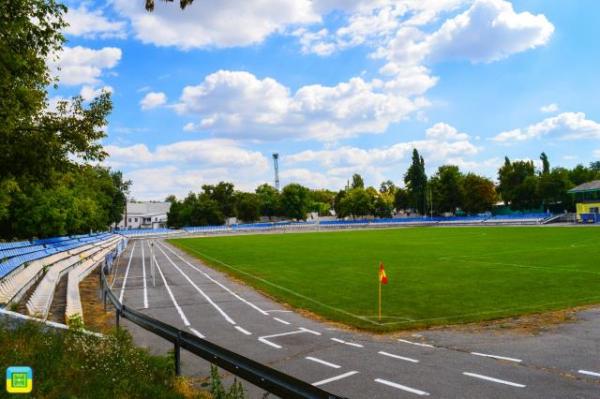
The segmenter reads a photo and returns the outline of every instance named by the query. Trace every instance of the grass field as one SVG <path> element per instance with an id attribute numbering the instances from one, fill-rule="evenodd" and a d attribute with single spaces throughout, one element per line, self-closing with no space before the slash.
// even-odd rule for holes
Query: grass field
<path id="1" fill-rule="evenodd" d="M 231 236 L 169 240 L 176 246 L 279 300 L 297 308 L 309 310 L 330 320 L 373 331 L 390 331 L 416 327 L 478 321 L 600 302 L 600 228 L 508 227 L 464 227 L 460 228 L 411 228 L 312 233 Z M 383 317 L 380 323 L 377 317 L 378 261 L 384 261 L 389 283 L 383 289 Z"/>

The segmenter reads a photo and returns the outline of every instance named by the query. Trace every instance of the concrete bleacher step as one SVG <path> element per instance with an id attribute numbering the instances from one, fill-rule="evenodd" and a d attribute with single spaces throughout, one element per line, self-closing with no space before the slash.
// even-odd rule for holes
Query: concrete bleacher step
<path id="1" fill-rule="evenodd" d="M 61 261 L 85 251 L 94 247 L 89 244 L 71 250 L 58 253 L 32 262 L 26 266 L 15 271 L 0 281 L 0 304 L 7 304 L 19 302 L 24 294 L 43 274 L 45 268 L 53 266 Z"/>
<path id="2" fill-rule="evenodd" d="M 76 266 L 84 263 L 89 267 L 89 262 L 93 262 L 93 256 L 110 247 L 114 247 L 120 239 L 120 237 L 111 237 L 109 239 L 96 244 L 91 248 L 70 257 L 52 265 L 41 279 L 38 284 L 35 290 L 27 302 L 27 312 L 31 315 L 45 319 L 47 316 L 54 297 L 55 289 L 61 277 L 72 268 Z"/>

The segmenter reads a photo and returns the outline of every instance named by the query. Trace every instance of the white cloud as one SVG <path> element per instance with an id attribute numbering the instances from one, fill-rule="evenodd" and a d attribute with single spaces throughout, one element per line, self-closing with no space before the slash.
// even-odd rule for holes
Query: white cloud
<path id="1" fill-rule="evenodd" d="M 82 84 L 95 85 L 100 83 L 100 78 L 104 70 L 114 68 L 120 60 L 122 55 L 121 49 L 113 47 L 107 47 L 97 50 L 79 46 L 74 47 L 64 47 L 61 53 L 51 58 L 48 62 L 51 72 L 53 76 L 58 76 L 60 80 L 60 84 L 67 85 L 78 85 Z"/>
<path id="2" fill-rule="evenodd" d="M 541 107 L 540 110 L 543 113 L 553 113 L 558 111 L 559 110 L 559 106 L 555 103 L 552 103 Z"/>
<path id="3" fill-rule="evenodd" d="M 600 149 L 598 149 L 594 151 L 594 156 L 598 158 L 600 158 Z"/>
<path id="4" fill-rule="evenodd" d="M 200 191 L 202 184 L 213 184 L 222 181 L 234 181 L 238 189 L 251 190 L 266 180 L 270 164 L 267 158 L 259 152 L 245 149 L 232 140 L 209 139 L 207 140 L 184 141 L 158 146 L 152 151 L 144 144 L 137 144 L 130 146 L 109 145 L 104 147 L 111 157 L 104 163 L 112 167 L 126 168 L 125 178 L 133 180 L 132 195 L 138 199 L 162 199 L 171 194 L 182 196 L 191 191 Z"/>
<path id="5" fill-rule="evenodd" d="M 90 101 L 104 92 L 111 93 L 115 92 L 114 91 L 113 87 L 109 86 L 105 86 L 98 88 L 93 87 L 88 85 L 84 85 L 81 89 L 80 92 L 80 96 L 86 101 Z"/>
<path id="6" fill-rule="evenodd" d="M 470 142 L 470 136 L 465 133 L 461 133 L 452 126 L 443 123 L 439 123 L 426 130 L 425 139 L 397 143 L 386 147 L 365 149 L 356 147 L 345 146 L 337 148 L 320 150 L 308 150 L 282 157 L 282 170 L 294 172 L 289 176 L 310 183 L 310 179 L 314 178 L 319 182 L 328 182 L 326 187 L 339 189 L 346 180 L 354 173 L 361 173 L 370 184 L 378 184 L 382 181 L 389 178 L 396 179 L 399 184 L 414 147 L 426 158 L 428 170 L 441 164 L 450 163 L 473 170 L 482 164 L 472 160 L 465 160 L 464 157 L 474 156 L 480 152 L 480 148 Z M 316 173 L 296 166 L 305 164 L 316 165 L 324 172 Z M 500 162 L 493 160 L 483 164 L 488 169 L 490 162 L 495 166 Z M 310 187 L 316 187 L 319 185 L 314 183 Z"/>
<path id="7" fill-rule="evenodd" d="M 465 59 L 475 62 L 490 62 L 505 58 L 510 55 L 528 50 L 546 44 L 554 31 L 554 27 L 544 15 L 534 15 L 528 12 L 515 13 L 511 3 L 504 0 L 477 0 L 469 10 L 445 22 L 440 29 L 427 40 L 430 56 L 435 59 Z"/>
<path id="8" fill-rule="evenodd" d="M 515 142 L 523 141 L 549 135 L 555 135 L 564 140 L 587 139 L 600 139 L 600 123 L 587 119 L 585 114 L 581 112 L 566 112 L 553 117 L 548 118 L 538 123 L 529 126 L 523 129 L 520 128 L 503 132 L 494 137 L 493 140 L 497 142 Z"/>
<path id="9" fill-rule="evenodd" d="M 140 102 L 141 110 L 149 110 L 166 104 L 167 100 L 167 96 L 162 92 L 148 92 L 143 98 Z"/>
<path id="10" fill-rule="evenodd" d="M 126 38 L 125 30 L 126 26 L 124 22 L 120 21 L 111 21 L 103 15 L 102 10 L 89 10 L 85 4 L 81 4 L 77 9 L 73 7 L 69 8 L 65 18 L 69 25 L 65 30 L 66 35 L 81 36 L 89 39 L 100 38 L 104 39 L 109 38 Z"/>
<path id="11" fill-rule="evenodd" d="M 401 94 L 402 87 L 386 87 L 385 83 L 379 80 L 368 82 L 358 77 L 334 86 L 311 85 L 300 87 L 293 95 L 290 89 L 271 78 L 259 79 L 250 73 L 241 71 L 219 71 L 206 77 L 200 85 L 184 87 L 179 103 L 174 106 L 178 113 L 199 116 L 200 121 L 192 125 L 187 124 L 184 130 L 208 130 L 212 132 L 238 138 L 253 139 L 310 138 L 327 141 L 353 136 L 363 133 L 383 133 L 390 124 L 404 119 L 411 113 L 427 105 L 426 101 L 421 98 L 410 98 Z"/>
<path id="12" fill-rule="evenodd" d="M 150 43 L 160 46 L 174 46 L 184 49 L 208 47 L 227 47 L 252 45 L 260 43 L 272 33 L 283 31 L 289 25 L 319 22 L 322 18 L 314 11 L 310 0 L 265 0 L 259 1 L 216 0 L 196 1 L 182 12 L 176 4 L 158 4 L 153 12 L 148 14 L 138 2 L 127 0 L 115 0 L 114 5 L 120 13 L 130 19 L 137 38 L 145 43 Z"/>

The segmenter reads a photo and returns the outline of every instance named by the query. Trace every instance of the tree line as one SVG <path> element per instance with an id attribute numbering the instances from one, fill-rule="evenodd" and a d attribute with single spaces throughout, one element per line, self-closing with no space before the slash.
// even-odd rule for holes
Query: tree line
<path id="1" fill-rule="evenodd" d="M 2 0 L 0 5 L 0 149 L 0 238 L 5 239 L 55 236 L 90 232 L 90 230 L 105 230 L 121 219 L 126 202 L 126 196 L 130 183 L 124 180 L 120 172 L 97 166 L 107 156 L 99 142 L 105 135 L 104 128 L 107 124 L 107 118 L 112 109 L 110 94 L 104 93 L 87 103 L 81 97 L 59 102 L 55 109 L 49 109 L 47 88 L 58 83 L 51 75 L 46 60 L 61 51 L 65 40 L 61 32 L 67 26 L 64 18 L 66 7 L 53 1 L 35 0 Z"/>
<path id="2" fill-rule="evenodd" d="M 498 185 L 488 178 L 472 173 L 463 173 L 457 165 L 441 165 L 432 177 L 427 176 L 423 158 L 415 148 L 412 155 L 412 162 L 404 176 L 402 189 L 390 180 L 382 182 L 378 189 L 365 186 L 362 176 L 354 174 L 346 187 L 337 192 L 323 189 L 313 190 L 296 183 L 285 186 L 280 192 L 268 184 L 259 185 L 253 193 L 236 190 L 232 183 L 222 182 L 216 185 L 204 185 L 200 193 L 191 193 L 181 201 L 172 196 L 166 198 L 172 204 L 168 217 L 168 226 L 177 228 L 188 226 L 219 225 L 234 217 L 244 222 L 255 222 L 262 217 L 270 219 L 279 218 L 305 220 L 310 212 L 322 216 L 335 215 L 339 218 L 353 218 L 370 217 L 389 218 L 400 212 L 404 214 L 433 215 L 475 215 L 492 211 L 500 201 L 513 211 L 532 212 L 549 210 L 553 212 L 574 211 L 573 198 L 566 192 L 571 188 L 584 182 L 600 178 L 600 162 L 594 162 L 588 166 L 578 165 L 572 169 L 557 167 L 552 169 L 545 153 L 540 156 L 542 168 L 537 170 L 533 161 L 510 161 L 507 157 L 498 172 Z"/>

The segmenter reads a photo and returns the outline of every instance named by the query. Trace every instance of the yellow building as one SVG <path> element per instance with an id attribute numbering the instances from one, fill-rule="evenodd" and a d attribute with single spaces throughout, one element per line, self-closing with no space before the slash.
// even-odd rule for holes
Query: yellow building
<path id="1" fill-rule="evenodd" d="M 577 219 L 579 222 L 594 223 L 600 222 L 600 179 L 582 184 L 570 190 L 569 193 L 575 196 L 577 215 Z"/>

